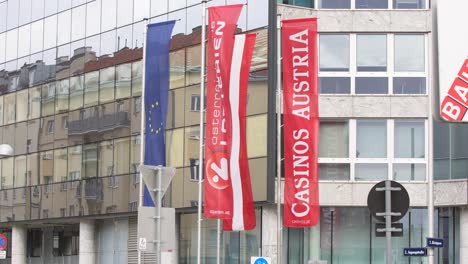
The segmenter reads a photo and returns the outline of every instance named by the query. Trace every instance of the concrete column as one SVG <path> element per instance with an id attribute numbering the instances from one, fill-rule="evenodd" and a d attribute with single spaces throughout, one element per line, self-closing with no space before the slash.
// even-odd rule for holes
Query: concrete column
<path id="1" fill-rule="evenodd" d="M 465 208 L 461 208 L 460 213 L 460 228 L 459 226 L 460 234 L 460 263 L 468 263 L 468 209 L 466 206 Z"/>
<path id="2" fill-rule="evenodd" d="M 96 264 L 96 254 L 95 231 L 95 225 L 94 220 L 82 220 L 80 223 L 79 246 L 79 264 Z"/>
<path id="3" fill-rule="evenodd" d="M 276 203 L 272 205 L 266 205 L 262 207 L 262 257 L 270 257 L 272 261 L 272 264 L 277 264 L 277 210 Z"/>
<path id="4" fill-rule="evenodd" d="M 13 226 L 12 231 L 12 256 L 11 263 L 14 264 L 26 264 L 27 262 L 27 228 L 24 226 L 16 225 L 18 226 Z"/>

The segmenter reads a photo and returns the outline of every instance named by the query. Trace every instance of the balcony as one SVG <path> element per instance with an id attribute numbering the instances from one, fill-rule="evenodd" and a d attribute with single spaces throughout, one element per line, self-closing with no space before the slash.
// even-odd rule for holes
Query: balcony
<path id="1" fill-rule="evenodd" d="M 98 116 L 94 116 L 81 120 L 69 121 L 68 134 L 71 135 L 81 135 L 91 133 L 99 133 L 108 131 L 116 128 L 123 127 L 130 127 L 130 120 L 128 112 L 116 112 L 118 113 L 106 114 L 100 117 Z"/>

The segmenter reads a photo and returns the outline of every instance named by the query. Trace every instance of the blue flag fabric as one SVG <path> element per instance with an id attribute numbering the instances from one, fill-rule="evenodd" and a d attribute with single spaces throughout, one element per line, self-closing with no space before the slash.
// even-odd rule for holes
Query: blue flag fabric
<path id="1" fill-rule="evenodd" d="M 144 96 L 145 108 L 145 118 L 146 128 L 144 164 L 158 166 L 166 166 L 164 137 L 167 109 L 169 83 L 169 52 L 171 36 L 175 21 L 164 22 L 148 25 L 147 36 L 145 75 L 145 92 Z"/>
<path id="2" fill-rule="evenodd" d="M 171 36 L 175 21 L 168 21 L 160 23 L 149 24 L 147 30 L 145 73 L 145 92 L 144 96 L 145 110 L 145 147 L 144 164 L 158 166 L 166 166 L 165 149 L 165 143 L 164 139 L 167 110 L 168 93 L 169 85 L 169 53 Z M 145 184 L 144 193 L 143 206 L 155 206 Z"/>

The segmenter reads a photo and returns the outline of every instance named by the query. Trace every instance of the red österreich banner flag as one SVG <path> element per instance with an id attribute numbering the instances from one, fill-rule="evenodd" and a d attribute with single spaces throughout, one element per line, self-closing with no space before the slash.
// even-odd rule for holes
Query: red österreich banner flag
<path id="1" fill-rule="evenodd" d="M 248 34 L 236 35 L 232 58 L 229 92 L 229 97 L 231 112 L 232 127 L 231 136 L 231 150 L 229 167 L 233 193 L 233 210 L 232 219 L 227 219 L 223 221 L 223 229 L 227 231 L 232 231 L 249 230 L 255 228 L 256 219 L 252 191 L 247 153 L 246 134 L 246 118 L 247 94 L 250 66 L 256 38 L 256 33 Z"/>
<path id="2" fill-rule="evenodd" d="M 318 170 L 318 145 L 319 123 L 317 75 L 317 18 L 305 18 L 301 19 L 282 20 L 283 86 L 284 145 L 285 186 L 284 191 L 284 225 L 288 227 L 295 227 L 299 228 L 317 225 L 319 219 Z"/>
<path id="3" fill-rule="evenodd" d="M 241 12 L 243 4 L 235 5 L 218 6 L 208 8 L 208 31 L 207 54 L 207 95 L 206 118 L 205 164 L 204 197 L 204 217 L 209 218 L 232 219 L 233 215 L 233 191 L 230 177 L 230 173 L 231 131 L 231 111 L 229 103 L 229 91 L 231 64 L 234 44 L 234 34 L 238 18 Z"/>

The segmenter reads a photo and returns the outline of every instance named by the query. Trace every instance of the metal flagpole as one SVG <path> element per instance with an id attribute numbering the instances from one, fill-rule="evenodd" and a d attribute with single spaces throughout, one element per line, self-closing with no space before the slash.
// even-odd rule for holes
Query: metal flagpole
<path id="1" fill-rule="evenodd" d="M 277 258 L 277 264 L 281 264 L 282 260 L 281 258 L 282 254 L 282 235 L 281 212 L 281 159 L 281 154 L 282 150 L 281 145 L 281 128 L 282 124 L 281 119 L 281 110 L 282 106 L 281 97 L 281 58 L 281 14 L 277 14 L 277 103 L 276 101 L 277 107 L 277 195 Z"/>
<path id="2" fill-rule="evenodd" d="M 157 248 L 157 264 L 161 264 L 162 259 L 161 258 L 161 245 L 162 241 L 161 234 L 161 222 L 162 218 L 161 214 L 162 202 L 162 168 L 160 165 L 157 170 L 158 180 L 157 189 L 156 187 L 157 195 L 157 204 L 158 202 L 157 209 L 157 216 L 155 217 L 157 222 L 156 229 L 156 236 L 157 242 L 156 240 L 157 245 L 156 250 Z"/>
<path id="3" fill-rule="evenodd" d="M 205 56 L 206 22 L 206 6 L 207 0 L 202 0 L 202 24 L 201 47 L 201 54 L 200 77 L 200 130 L 199 139 L 200 143 L 199 148 L 199 164 L 198 199 L 198 224 L 197 231 L 198 235 L 197 240 L 197 264 L 201 264 L 201 233 L 202 211 L 202 195 L 203 173 L 203 158 L 204 136 L 204 109 L 205 101 L 204 97 L 205 95 L 204 91 L 205 87 Z"/>
<path id="4" fill-rule="evenodd" d="M 145 108 L 144 97 L 145 91 L 146 59 L 147 37 L 147 31 L 149 20 L 145 19 L 144 39 L 143 44 L 144 42 L 143 51 L 143 57 L 142 64 L 143 62 L 142 83 L 141 106 L 141 110 L 140 112 L 141 116 L 140 139 L 140 166 L 144 165 L 144 142 L 145 134 L 144 136 L 145 124 Z M 142 173 L 140 171 L 139 199 L 139 207 L 143 206 L 144 188 Z M 141 250 L 138 249 L 138 264 L 142 264 L 142 255 Z M 142 227 L 137 226 L 138 229 Z M 139 241 L 137 241 L 138 246 Z"/>
<path id="5" fill-rule="evenodd" d="M 216 263 L 219 264 L 220 264 L 220 253 L 221 249 L 220 245 L 221 243 L 221 239 L 222 227 L 221 229 L 222 224 L 221 219 L 217 219 L 217 248 Z"/>
<path id="6" fill-rule="evenodd" d="M 433 159 L 433 114 L 434 108 L 433 103 L 435 102 L 432 89 L 428 89 L 428 97 L 429 101 L 428 106 L 428 142 L 427 146 L 428 146 L 428 198 L 427 196 L 428 201 L 427 205 L 428 209 L 428 232 L 427 237 L 434 238 L 434 197 L 433 190 L 434 188 Z M 434 264 L 434 250 L 432 247 L 428 247 L 427 251 L 428 255 L 428 264 Z M 431 87 L 437 87 L 435 84 Z"/>

